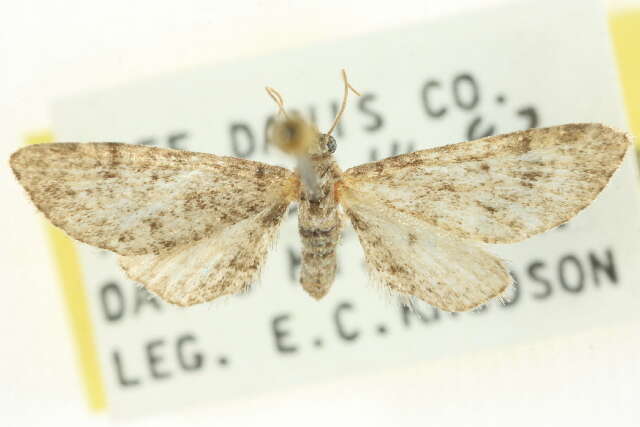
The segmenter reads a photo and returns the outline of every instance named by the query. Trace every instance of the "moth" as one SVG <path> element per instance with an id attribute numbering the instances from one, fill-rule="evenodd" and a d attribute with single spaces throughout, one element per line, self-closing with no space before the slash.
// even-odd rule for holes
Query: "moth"
<path id="1" fill-rule="evenodd" d="M 336 275 L 336 250 L 345 217 L 351 222 L 362 246 L 372 280 L 398 296 L 416 297 L 445 311 L 468 311 L 504 293 L 513 281 L 504 262 L 486 250 L 481 244 L 515 243 L 564 223 L 594 201 L 621 163 L 630 142 L 630 135 L 594 122 L 528 130 L 404 154 L 341 171 L 333 156 L 338 144 L 332 134 L 344 110 L 349 91 L 357 92 L 349 83 L 343 69 L 344 92 L 342 106 L 330 129 L 324 134 L 296 114 L 287 114 L 279 92 L 266 88 L 281 112 L 271 130 L 270 141 L 297 159 L 296 171 L 245 159 L 119 143 L 58 143 L 27 146 L 12 154 L 10 161 L 14 173 L 36 206 L 54 224 L 76 240 L 117 253 L 125 274 L 168 302 L 185 307 L 247 290 L 258 276 L 290 204 L 298 203 L 298 227 L 302 245 L 301 286 L 314 299 L 325 297 Z"/>

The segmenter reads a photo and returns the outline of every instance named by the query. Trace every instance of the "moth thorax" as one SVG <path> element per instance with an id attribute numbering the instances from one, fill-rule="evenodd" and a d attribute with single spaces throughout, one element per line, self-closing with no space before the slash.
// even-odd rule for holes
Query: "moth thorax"
<path id="1" fill-rule="evenodd" d="M 283 151 L 293 155 L 301 155 L 314 150 L 314 146 L 318 144 L 319 133 L 315 127 L 298 115 L 290 115 L 284 119 L 276 121 L 272 127 L 271 138 L 271 142 Z"/>

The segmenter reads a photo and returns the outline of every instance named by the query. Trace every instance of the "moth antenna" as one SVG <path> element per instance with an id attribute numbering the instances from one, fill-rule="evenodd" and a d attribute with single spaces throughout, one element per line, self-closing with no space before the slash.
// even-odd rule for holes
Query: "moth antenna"
<path id="1" fill-rule="evenodd" d="M 350 89 L 355 95 L 362 96 L 355 88 L 354 89 L 348 81 L 346 72 L 343 68 L 341 71 L 342 78 L 344 82 L 344 93 L 342 103 L 340 109 L 337 114 L 331 127 L 326 134 L 330 136 L 335 129 L 346 107 L 348 94 Z"/>
<path id="2" fill-rule="evenodd" d="M 284 109 L 284 104 L 283 99 L 281 95 L 278 91 L 273 88 L 266 86 L 265 89 L 268 94 L 274 101 L 277 104 L 278 108 L 278 112 L 282 113 L 287 120 L 289 118 L 285 110 Z"/>

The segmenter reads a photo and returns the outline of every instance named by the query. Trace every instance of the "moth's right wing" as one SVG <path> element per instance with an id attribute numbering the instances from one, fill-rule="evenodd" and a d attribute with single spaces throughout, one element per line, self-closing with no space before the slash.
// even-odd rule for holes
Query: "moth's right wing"
<path id="1" fill-rule="evenodd" d="M 630 143 L 628 135 L 600 124 L 574 124 L 542 129 L 533 129 L 393 157 L 355 167 L 346 171 L 338 189 L 339 199 L 357 233 L 373 278 L 378 282 L 401 294 L 416 296 L 446 311 L 463 311 L 471 309 L 504 292 L 512 280 L 504 263 L 471 240 L 493 243 L 516 242 L 565 222 L 591 202 L 604 187 L 620 164 Z"/>
<path id="2" fill-rule="evenodd" d="M 208 154 L 116 143 L 55 143 L 27 146 L 11 155 L 11 165 L 16 176 L 35 204 L 52 223 L 77 240 L 127 256 L 166 253 L 188 244 L 203 242 L 237 224 L 252 220 L 296 199 L 299 183 L 296 174 L 286 169 L 252 161 Z"/>

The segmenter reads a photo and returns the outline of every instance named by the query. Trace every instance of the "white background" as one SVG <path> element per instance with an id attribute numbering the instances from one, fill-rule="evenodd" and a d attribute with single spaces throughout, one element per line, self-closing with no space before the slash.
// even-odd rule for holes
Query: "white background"
<path id="1" fill-rule="evenodd" d="M 200 2 L 89 2 L 85 1 L 1 3 L 0 18 L 0 157 L 5 159 L 20 144 L 24 132 L 49 126 L 48 108 L 52 98 L 95 87 L 105 87 L 194 64 L 218 62 L 346 36 L 396 26 L 472 7 L 481 7 L 497 1 L 417 2 L 342 2 L 325 0 L 300 2 L 270 1 Z M 300 425 L 351 424 L 490 425 L 595 425 L 607 423 L 630 425 L 640 422 L 636 391 L 640 385 L 640 340 L 637 323 L 601 329 L 571 337 L 507 348 L 499 348 L 450 360 L 430 362 L 362 378 L 304 387 L 205 409 L 134 420 L 133 425 L 172 425 L 185 422 L 197 425 Z M 94 425 L 110 423 L 105 415 L 88 414 L 64 307 L 40 220 L 23 200 L 7 166 L 0 169 L 4 209 L 0 210 L 2 229 L 3 298 L 0 308 L 0 422 L 4 425 Z"/>

